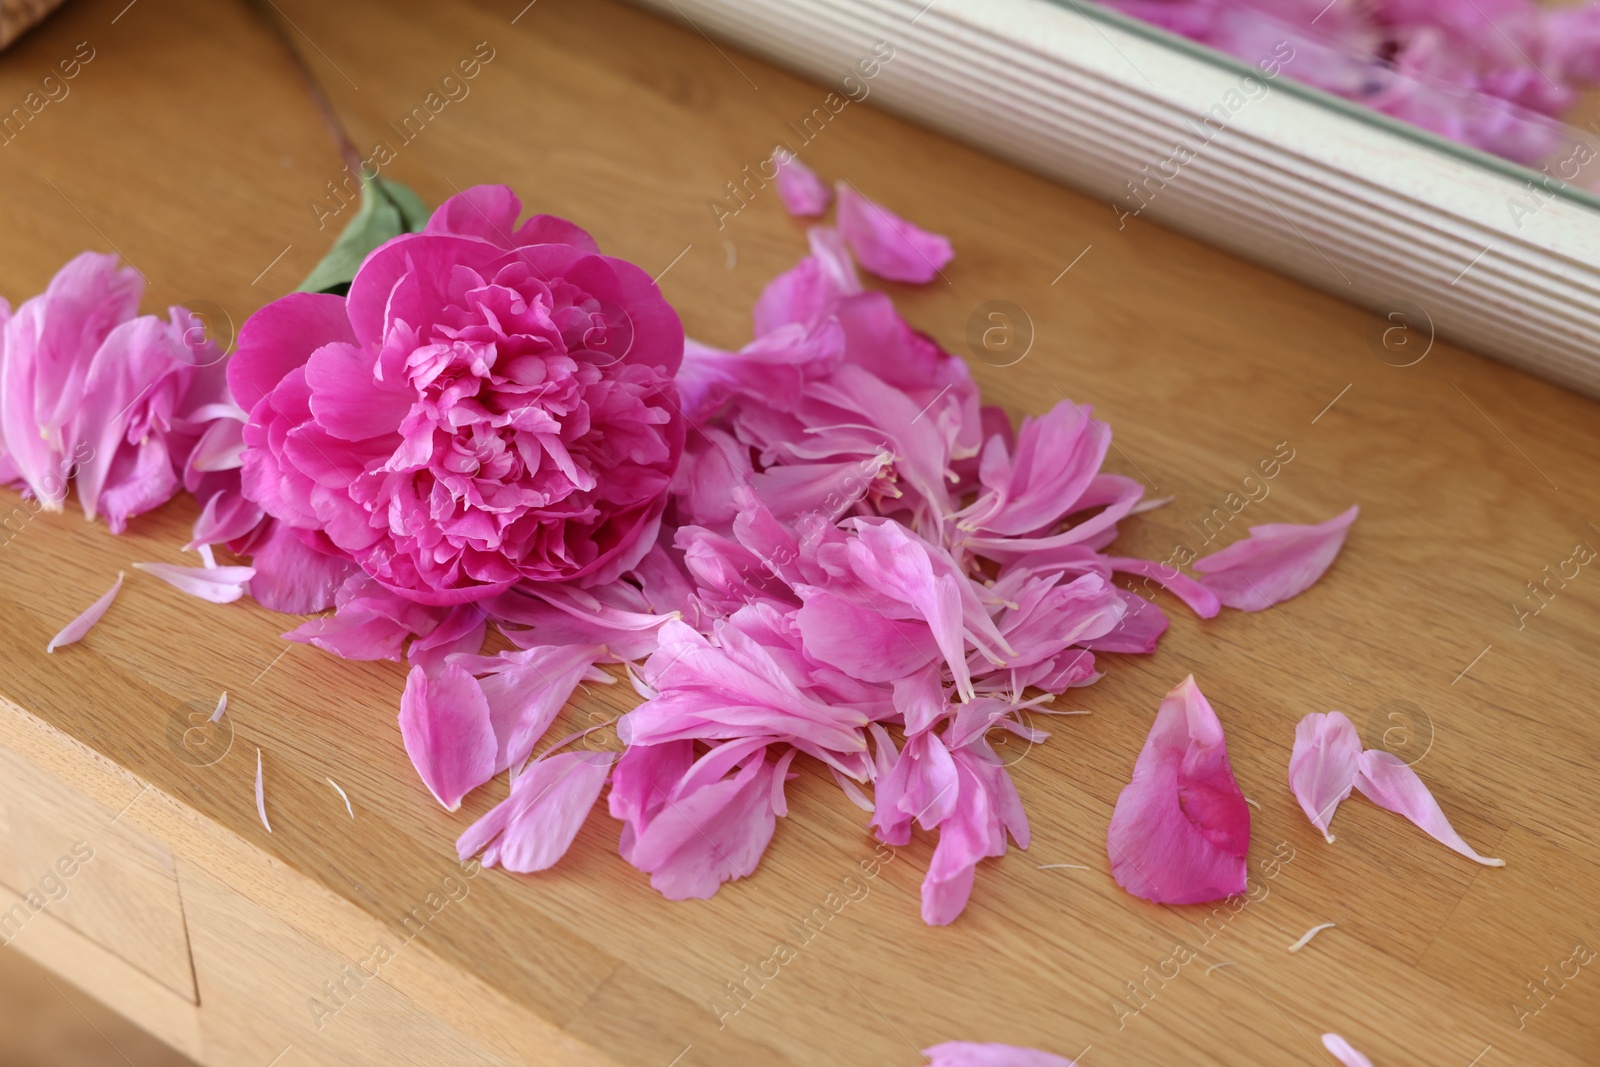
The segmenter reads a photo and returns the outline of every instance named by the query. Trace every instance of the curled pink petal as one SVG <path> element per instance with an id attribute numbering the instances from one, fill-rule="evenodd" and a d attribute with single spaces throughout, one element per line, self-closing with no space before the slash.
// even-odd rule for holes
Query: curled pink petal
<path id="1" fill-rule="evenodd" d="M 614 757 L 610 752 L 570 751 L 544 757 L 518 776 L 507 799 L 480 818 L 457 840 L 457 852 L 461 861 L 481 851 L 483 866 L 498 866 L 517 873 L 530 873 L 550 868 L 567 852 L 610 775 Z"/>
<path id="2" fill-rule="evenodd" d="M 1365 1055 L 1352 1047 L 1343 1037 L 1335 1033 L 1326 1033 L 1321 1036 L 1321 1041 L 1325 1049 L 1345 1067 L 1373 1067 L 1372 1061 Z"/>
<path id="3" fill-rule="evenodd" d="M 1061 1056 L 1035 1049 L 996 1043 L 949 1042 L 923 1049 L 921 1053 L 929 1059 L 928 1067 L 1074 1067 L 1075 1061 Z"/>
<path id="4" fill-rule="evenodd" d="M 1327 571 L 1342 547 L 1349 528 L 1360 511 L 1356 505 L 1336 517 L 1320 524 L 1270 524 L 1252 527 L 1247 538 L 1193 562 L 1194 569 L 1203 574 L 1202 584 L 1214 593 L 1224 606 L 1256 612 L 1304 592 Z"/>
<path id="5" fill-rule="evenodd" d="M 404 746 L 425 785 L 448 811 L 456 811 L 466 793 L 489 780 L 495 772 L 496 745 L 488 705 L 480 685 L 464 668 L 449 663 L 432 679 L 421 666 L 413 667 L 402 696 L 399 720 Z"/>
<path id="6" fill-rule="evenodd" d="M 863 196 L 848 183 L 841 182 L 836 185 L 838 201 L 837 219 L 839 232 L 861 266 L 871 273 L 888 280 L 918 284 L 930 282 L 954 258 L 951 244 L 945 237 L 923 230 Z"/>
<path id="7" fill-rule="evenodd" d="M 215 493 L 207 500 L 199 518 L 195 521 L 191 542 L 184 547 L 191 550 L 202 544 L 215 544 L 233 541 L 249 535 L 260 523 L 264 514 L 260 506 L 249 500 L 236 490 L 224 490 Z"/>
<path id="8" fill-rule="evenodd" d="M 796 217 L 820 217 L 827 209 L 831 200 L 831 194 L 828 188 L 811 169 L 799 160 L 792 152 L 781 150 L 773 156 L 777 170 L 775 181 L 777 192 L 789 215 Z"/>
<path id="9" fill-rule="evenodd" d="M 1242 892 L 1246 889 L 1246 856 L 1250 834 L 1250 812 L 1231 770 L 1221 723 L 1190 675 L 1164 699 L 1134 769 L 1132 781 L 1120 793 L 1107 831 L 1112 877 L 1133 895 L 1159 903 L 1187 904 L 1216 900 Z"/>
<path id="10" fill-rule="evenodd" d="M 134 567 L 150 574 L 189 594 L 214 603 L 227 603 L 240 599 L 248 583 L 255 575 L 255 568 L 242 566 L 204 567 L 188 567 L 162 563 L 134 563 Z"/>
<path id="11" fill-rule="evenodd" d="M 1483 865 L 1504 866 L 1504 859 L 1484 857 L 1471 848 L 1455 831 L 1425 784 L 1411 766 L 1393 754 L 1382 750 L 1369 750 L 1361 754 L 1354 785 L 1363 795 L 1385 809 L 1403 815 L 1428 834 L 1455 851 Z"/>
<path id="12" fill-rule="evenodd" d="M 1340 711 L 1309 714 L 1298 723 L 1288 773 L 1290 788 L 1308 818 L 1330 844 L 1334 839 L 1328 826 L 1338 805 L 1349 796 L 1356 780 L 1361 749 L 1360 737 L 1350 720 Z"/>
<path id="13" fill-rule="evenodd" d="M 117 579 L 107 592 L 97 599 L 50 640 L 47 646 L 47 653 L 53 653 L 56 648 L 75 643 L 84 637 L 87 633 L 105 614 L 115 599 L 122 586 L 124 576 L 123 572 L 119 572 Z"/>

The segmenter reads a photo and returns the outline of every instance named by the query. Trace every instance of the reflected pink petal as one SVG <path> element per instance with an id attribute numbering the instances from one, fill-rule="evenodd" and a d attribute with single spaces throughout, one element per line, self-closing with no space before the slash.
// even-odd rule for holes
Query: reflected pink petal
<path id="1" fill-rule="evenodd" d="M 1350 720 L 1340 711 L 1309 714 L 1298 723 L 1288 773 L 1290 788 L 1308 818 L 1330 844 L 1334 839 L 1328 826 L 1338 805 L 1349 796 L 1355 783 L 1361 751 L 1360 737 Z"/>
<path id="2" fill-rule="evenodd" d="M 1411 767 L 1394 754 L 1380 750 L 1368 750 L 1360 756 L 1355 788 L 1379 806 L 1404 816 L 1437 840 L 1461 854 L 1483 865 L 1504 866 L 1505 860 L 1484 857 L 1471 848 L 1452 827 L 1426 785 Z"/>
<path id="3" fill-rule="evenodd" d="M 120 572 L 112 587 L 56 634 L 47 645 L 47 653 L 53 653 L 56 648 L 72 644 L 80 640 L 105 614 L 115 599 L 123 584 L 124 573 Z"/>
<path id="4" fill-rule="evenodd" d="M 1251 527 L 1248 538 L 1194 561 L 1193 568 L 1203 574 L 1202 584 L 1213 592 L 1224 605 L 1241 610 L 1259 611 L 1300 594 L 1317 581 L 1329 568 L 1342 547 L 1349 528 L 1360 511 L 1356 505 L 1324 523 L 1310 525 L 1292 524 L 1273 524 Z"/>
<path id="5" fill-rule="evenodd" d="M 1231 770 L 1221 723 L 1190 675 L 1164 699 L 1134 769 L 1132 781 L 1120 793 L 1107 831 L 1112 877 L 1133 895 L 1159 903 L 1187 904 L 1216 900 L 1242 892 L 1246 889 L 1246 856 L 1250 834 L 1250 812 Z"/>

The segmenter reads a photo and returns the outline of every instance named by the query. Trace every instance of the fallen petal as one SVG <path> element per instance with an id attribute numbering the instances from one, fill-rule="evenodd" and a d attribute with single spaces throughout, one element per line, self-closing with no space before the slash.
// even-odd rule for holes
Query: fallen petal
<path id="1" fill-rule="evenodd" d="M 1202 584 L 1213 592 L 1224 605 L 1241 610 L 1259 611 L 1300 594 L 1317 581 L 1329 567 L 1342 547 L 1349 528 L 1360 511 L 1354 506 L 1324 523 L 1308 525 L 1280 523 L 1251 527 L 1247 538 L 1192 563 L 1195 570 L 1203 574 Z"/>
<path id="2" fill-rule="evenodd" d="M 819 217 L 825 212 L 831 200 L 830 190 L 811 169 L 799 160 L 793 153 L 783 150 L 773 156 L 777 169 L 775 180 L 778 194 L 788 214 L 794 217 Z"/>
<path id="3" fill-rule="evenodd" d="M 243 595 L 246 585 L 255 575 L 255 568 L 244 566 L 202 567 L 198 568 L 159 563 L 134 563 L 133 567 L 143 570 L 185 592 L 214 603 L 227 603 L 237 600 Z"/>
<path id="4" fill-rule="evenodd" d="M 457 851 L 461 861 L 482 850 L 484 866 L 499 866 L 512 872 L 529 873 L 546 869 L 555 864 L 570 847 L 609 776 L 614 757 L 610 752 L 570 751 L 540 759 L 517 778 L 507 799 L 484 815 L 457 840 Z"/>
<path id="5" fill-rule="evenodd" d="M 1324 1033 L 1321 1038 L 1324 1049 L 1346 1067 L 1373 1067 L 1371 1060 L 1366 1056 L 1352 1047 L 1343 1037 L 1334 1033 Z"/>
<path id="6" fill-rule="evenodd" d="M 1298 723 L 1288 773 L 1290 788 L 1308 818 L 1330 844 L 1334 839 L 1328 826 L 1338 805 L 1349 796 L 1355 783 L 1362 744 L 1355 727 L 1341 711 L 1309 714 Z"/>
<path id="7" fill-rule="evenodd" d="M 352 820 L 354 819 L 353 810 L 350 800 L 344 789 L 335 781 L 330 777 L 324 778 L 336 791 L 340 796 L 346 806 L 348 815 Z"/>
<path id="8" fill-rule="evenodd" d="M 1504 866 L 1505 860 L 1484 857 L 1471 848 L 1455 831 L 1427 787 L 1410 765 L 1391 753 L 1381 750 L 1369 750 L 1360 754 L 1359 767 L 1354 786 L 1366 797 L 1387 810 L 1403 815 L 1435 839 L 1461 854 L 1483 865 Z"/>
<path id="9" fill-rule="evenodd" d="M 1302 949 L 1318 934 L 1322 931 L 1337 926 L 1332 922 L 1326 922 L 1314 926 L 1298 939 L 1287 947 L 1287 951 L 1294 953 Z"/>
<path id="10" fill-rule="evenodd" d="M 1221 723 L 1190 675 L 1164 699 L 1134 769 L 1132 781 L 1120 793 L 1107 831 L 1112 877 L 1133 895 L 1159 903 L 1187 904 L 1216 900 L 1242 892 L 1246 889 L 1246 856 L 1250 834 L 1250 812 L 1231 770 Z"/>
<path id="11" fill-rule="evenodd" d="M 47 653 L 53 653 L 56 648 L 78 642 L 103 617 L 115 599 L 122 585 L 124 576 L 120 571 L 112 587 L 69 623 L 51 639 L 47 646 Z"/>
<path id="12" fill-rule="evenodd" d="M 225 713 L 228 702 L 228 696 L 225 690 L 221 696 L 212 715 L 210 717 L 209 721 L 213 723 L 219 722 Z"/>
<path id="13" fill-rule="evenodd" d="M 254 789 L 255 800 L 259 818 L 270 834 L 272 830 L 266 812 L 264 797 L 264 786 L 261 749 L 258 748 L 257 757 L 258 755 Z"/>
<path id="14" fill-rule="evenodd" d="M 952 246 L 945 237 L 921 229 L 863 196 L 845 181 L 837 184 L 838 207 L 837 218 L 839 232 L 861 266 L 871 273 L 888 280 L 918 284 L 930 282 L 953 258 Z"/>
<path id="15" fill-rule="evenodd" d="M 495 773 L 496 745 L 488 703 L 478 682 L 462 667 L 449 663 L 432 679 L 420 665 L 412 668 L 402 697 L 399 720 L 404 746 L 425 785 L 448 811 L 456 811 L 465 793 L 488 781 Z"/>

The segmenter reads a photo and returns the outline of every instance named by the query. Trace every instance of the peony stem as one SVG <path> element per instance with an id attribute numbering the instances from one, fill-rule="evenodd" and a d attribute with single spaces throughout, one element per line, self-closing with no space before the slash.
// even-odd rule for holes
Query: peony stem
<path id="1" fill-rule="evenodd" d="M 285 28 L 285 18 L 272 0 L 246 0 L 247 4 L 278 39 L 289 56 L 304 87 L 318 111 L 346 166 L 352 175 L 360 177 L 362 164 L 360 154 L 344 126 L 324 88 Z"/>

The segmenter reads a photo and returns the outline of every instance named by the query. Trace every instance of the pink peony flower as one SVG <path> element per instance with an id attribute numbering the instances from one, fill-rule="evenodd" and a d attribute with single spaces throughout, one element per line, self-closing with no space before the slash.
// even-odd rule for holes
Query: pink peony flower
<path id="1" fill-rule="evenodd" d="M 375 249 L 356 274 L 348 295 L 294 293 L 262 308 L 244 325 L 227 377 L 237 402 L 248 411 L 241 468 L 244 494 L 314 547 L 351 561 L 391 591 L 422 604 L 450 605 L 494 596 L 521 582 L 601 584 L 632 568 L 654 544 L 667 489 L 686 436 L 673 378 L 682 359 L 683 335 L 678 318 L 644 270 L 600 253 L 589 235 L 563 220 L 537 215 L 517 225 L 521 202 L 504 186 L 480 186 L 444 202 L 421 233 L 403 235 Z"/>
<path id="2" fill-rule="evenodd" d="M 112 532 L 122 532 L 129 518 L 159 506 L 175 494 L 192 451 L 204 435 L 225 392 L 220 363 L 222 356 L 184 308 L 171 308 L 169 320 L 136 314 L 144 280 L 131 268 L 118 268 L 116 256 L 86 252 L 73 259 L 54 277 L 44 293 L 23 303 L 14 314 L 0 302 L 0 481 L 21 484 L 48 510 L 61 511 L 69 479 L 75 477 L 80 503 L 90 520 L 103 513 Z"/>

